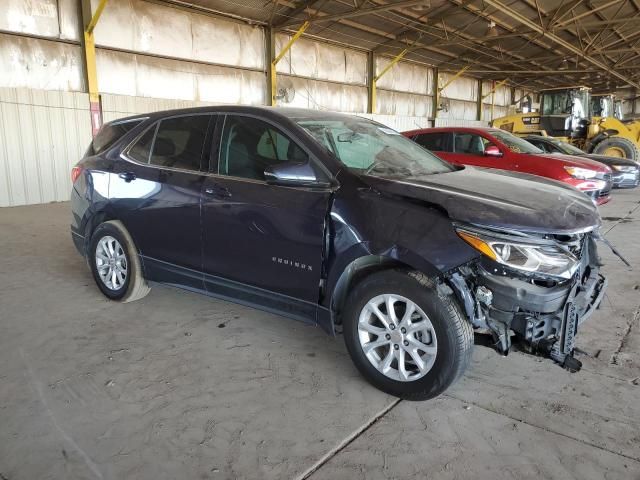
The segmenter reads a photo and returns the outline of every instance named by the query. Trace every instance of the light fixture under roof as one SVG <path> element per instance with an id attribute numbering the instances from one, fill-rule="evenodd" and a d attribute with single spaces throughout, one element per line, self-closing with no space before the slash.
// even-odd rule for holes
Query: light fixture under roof
<path id="1" fill-rule="evenodd" d="M 487 37 L 498 37 L 499 33 L 497 29 L 496 24 L 493 20 L 488 24 L 488 28 L 486 34 Z"/>
<path id="2" fill-rule="evenodd" d="M 409 7 L 409 9 L 417 13 L 421 13 L 425 12 L 431 8 L 430 2 L 428 1 L 424 1 L 426 2 L 422 3 Z"/>

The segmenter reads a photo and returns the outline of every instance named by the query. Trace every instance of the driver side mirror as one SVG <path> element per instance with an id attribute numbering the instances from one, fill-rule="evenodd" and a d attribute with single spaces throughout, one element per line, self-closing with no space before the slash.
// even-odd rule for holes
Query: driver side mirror
<path id="1" fill-rule="evenodd" d="M 309 162 L 303 163 L 286 161 L 267 166 L 264 171 L 265 180 L 267 184 L 285 186 L 305 186 L 326 187 L 330 186 L 329 182 L 318 179 L 316 173 Z"/>
<path id="2" fill-rule="evenodd" d="M 497 146 L 493 145 L 490 145 L 485 148 L 484 152 L 484 156 L 495 157 L 501 157 L 504 155 L 503 154 Z"/>

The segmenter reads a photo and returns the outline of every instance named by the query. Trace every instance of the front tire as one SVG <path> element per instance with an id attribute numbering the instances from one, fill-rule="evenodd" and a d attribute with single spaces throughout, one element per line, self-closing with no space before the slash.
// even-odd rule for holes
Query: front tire
<path id="1" fill-rule="evenodd" d="M 101 224 L 94 230 L 91 240 L 88 255 L 88 262 L 95 280 L 102 293 L 110 299 L 123 302 L 130 302 L 141 298 L 147 295 L 150 289 L 143 276 L 141 264 L 136 248 L 130 235 L 122 223 L 118 221 L 109 221 Z"/>
<path id="2" fill-rule="evenodd" d="M 620 137 L 610 137 L 596 144 L 593 150 L 593 154 L 629 159 L 640 163 L 640 152 L 637 145 L 632 141 L 626 138 Z"/>
<path id="3" fill-rule="evenodd" d="M 408 272 L 397 270 L 385 270 L 368 276 L 358 284 L 349 296 L 343 320 L 345 342 L 353 362 L 364 377 L 377 388 L 392 395 L 409 400 L 426 400 L 441 394 L 464 373 L 471 360 L 473 345 L 473 329 L 463 316 L 454 296 L 438 292 L 435 283 L 419 272 Z"/>

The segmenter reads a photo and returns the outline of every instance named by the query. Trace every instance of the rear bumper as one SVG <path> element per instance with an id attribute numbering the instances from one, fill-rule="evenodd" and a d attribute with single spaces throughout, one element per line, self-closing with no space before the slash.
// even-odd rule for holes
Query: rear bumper
<path id="1" fill-rule="evenodd" d="M 72 230 L 71 231 L 71 235 L 73 243 L 78 252 L 83 256 L 86 256 L 85 245 L 85 238 L 79 234 Z"/>

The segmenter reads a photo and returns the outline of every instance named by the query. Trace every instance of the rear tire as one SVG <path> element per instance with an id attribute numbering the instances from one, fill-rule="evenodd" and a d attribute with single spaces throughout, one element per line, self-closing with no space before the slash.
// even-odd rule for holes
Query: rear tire
<path id="1" fill-rule="evenodd" d="M 87 259 L 96 283 L 104 295 L 113 300 L 124 302 L 135 301 L 149 294 L 150 288 L 144 278 L 138 252 L 130 235 L 122 223 L 118 221 L 109 221 L 101 224 L 95 229 L 92 235 Z"/>
<path id="2" fill-rule="evenodd" d="M 452 294 L 439 293 L 435 283 L 420 272 L 407 272 L 399 270 L 385 270 L 371 275 L 362 280 L 349 295 L 343 318 L 344 336 L 346 345 L 353 362 L 364 377 L 377 388 L 389 394 L 408 400 L 426 400 L 441 394 L 462 375 L 470 363 L 474 344 L 472 327 L 462 314 L 457 301 Z M 388 305 L 394 310 L 390 316 Z"/>
<path id="3" fill-rule="evenodd" d="M 593 152 L 595 154 L 629 159 L 640 163 L 640 152 L 637 145 L 632 141 L 622 137 L 610 137 L 600 142 L 594 147 Z"/>

